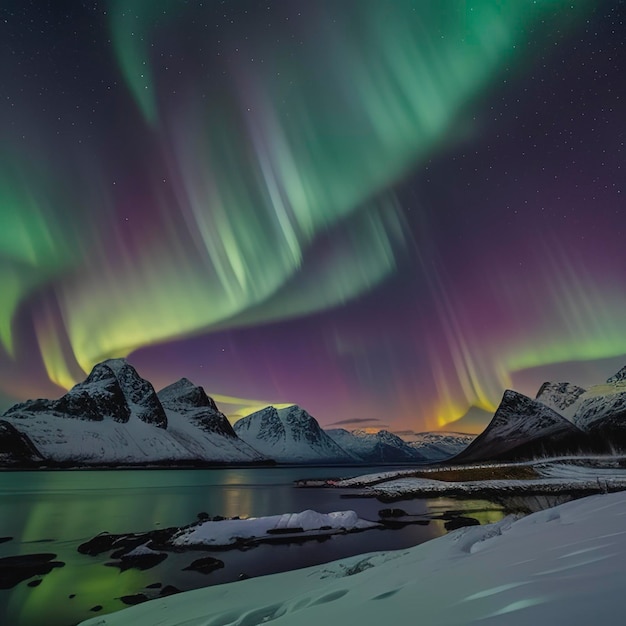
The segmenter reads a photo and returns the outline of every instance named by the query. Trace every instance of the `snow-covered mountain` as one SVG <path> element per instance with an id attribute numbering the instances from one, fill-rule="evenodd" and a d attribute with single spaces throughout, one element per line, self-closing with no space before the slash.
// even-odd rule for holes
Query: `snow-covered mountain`
<path id="1" fill-rule="evenodd" d="M 322 429 L 314 418 L 296 404 L 279 410 L 270 406 L 245 417 L 235 423 L 234 430 L 241 439 L 263 454 L 281 463 L 337 463 L 360 462 L 359 458 L 354 456 L 340 446 Z"/>
<path id="2" fill-rule="evenodd" d="M 422 433 L 414 433 L 408 442 L 413 447 L 424 457 L 430 461 L 435 462 L 447 459 L 459 453 L 466 448 L 475 439 L 476 435 L 464 433 L 446 432 L 426 432 Z"/>
<path id="3" fill-rule="evenodd" d="M 563 415 L 566 413 L 568 408 L 575 404 L 582 394 L 586 392 L 584 388 L 565 382 L 556 383 L 550 382 L 544 382 L 538 392 L 535 399 Z"/>
<path id="4" fill-rule="evenodd" d="M 14 405 L 2 417 L 29 440 L 44 459 L 55 463 L 85 465 L 221 463 L 260 462 L 264 458 L 241 442 L 230 428 L 224 426 L 213 401 L 187 381 L 165 388 L 164 395 L 171 421 L 167 417 L 166 410 L 149 382 L 141 378 L 125 359 L 112 359 L 96 365 L 85 381 L 78 384 L 57 400 L 33 400 Z M 199 406 L 192 406 L 195 397 Z"/>
<path id="5" fill-rule="evenodd" d="M 584 435 L 574 424 L 548 406 L 512 390 L 507 390 L 493 418 L 485 430 L 463 451 L 453 458 L 455 462 L 479 461 L 483 460 L 535 456 L 563 446 L 574 448 L 579 444 Z"/>
<path id="6" fill-rule="evenodd" d="M 362 430 L 349 431 L 339 428 L 324 431 L 342 448 L 357 458 L 368 463 L 426 462 L 428 459 L 415 448 L 396 435 L 385 430 L 374 433 L 367 433 Z"/>
<path id="7" fill-rule="evenodd" d="M 607 379 L 607 384 L 615 384 L 626 383 L 626 366 L 622 367 L 617 373 Z"/>
<path id="8" fill-rule="evenodd" d="M 202 387 L 196 386 L 185 377 L 158 392 L 158 396 L 167 416 L 169 434 L 200 458 L 206 460 L 219 459 L 234 462 L 266 461 L 266 458 L 238 437 L 226 417 L 218 408 L 213 399 L 208 396 Z"/>
<path id="9" fill-rule="evenodd" d="M 596 449 L 616 447 L 622 448 L 626 447 L 626 366 L 609 378 L 605 384 L 595 385 L 586 390 L 566 383 L 544 383 L 536 399 L 551 406 L 588 435 L 591 445 Z M 543 392 L 544 388 L 550 389 L 550 393 L 546 396 Z"/>

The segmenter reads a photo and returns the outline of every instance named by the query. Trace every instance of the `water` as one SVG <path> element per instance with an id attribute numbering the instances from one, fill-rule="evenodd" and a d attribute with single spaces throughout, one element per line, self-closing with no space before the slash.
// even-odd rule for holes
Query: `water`
<path id="1" fill-rule="evenodd" d="M 210 552 L 196 551 L 170 555 L 158 566 L 146 571 L 132 569 L 124 572 L 104 565 L 109 559 L 107 554 L 91 557 L 77 553 L 76 546 L 100 532 L 122 533 L 185 525 L 195 520 L 199 512 L 227 516 L 259 516 L 313 509 L 323 512 L 353 509 L 363 518 L 377 520 L 379 510 L 387 506 L 373 499 L 361 498 L 341 499 L 349 490 L 293 488 L 293 480 L 307 478 L 358 475 L 377 469 L 377 468 L 271 468 L 190 470 L 36 472 L 0 472 L 0 537 L 11 536 L 14 540 L 0 544 L 0 556 L 54 552 L 66 565 L 44 576 L 40 585 L 31 589 L 26 580 L 10 590 L 0 590 L 0 626 L 68 626 L 95 615 L 91 608 L 100 604 L 104 613 L 124 608 L 120 596 L 146 592 L 146 586 L 155 583 L 169 584 L 184 590 L 235 580 L 242 574 L 253 576 L 313 565 L 364 552 L 406 548 L 446 533 L 441 521 L 433 521 L 425 526 L 414 525 L 397 530 L 374 530 L 301 544 L 264 545 L 245 551 Z M 448 498 L 413 499 L 393 504 L 412 514 L 441 513 L 453 509 L 463 509 L 483 523 L 499 520 L 503 515 L 502 508 L 484 501 L 455 501 Z M 224 568 L 207 575 L 181 570 L 195 559 L 209 554 L 226 562 Z"/>

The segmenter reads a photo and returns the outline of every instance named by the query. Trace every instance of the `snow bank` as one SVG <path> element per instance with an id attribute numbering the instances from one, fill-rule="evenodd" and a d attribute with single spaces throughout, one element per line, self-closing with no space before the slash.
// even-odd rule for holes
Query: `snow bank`
<path id="1" fill-rule="evenodd" d="M 384 498 L 392 498 L 440 495 L 473 495 L 510 492 L 557 493 L 561 491 L 584 491 L 593 493 L 626 489 L 626 469 L 617 465 L 622 457 L 567 457 L 501 464 L 494 463 L 419 469 L 420 477 L 415 476 L 416 470 L 382 472 L 360 476 L 333 482 L 334 487 L 363 488 L 360 494 L 364 496 L 376 496 Z M 471 475 L 471 469 L 507 469 L 525 466 L 534 468 L 539 477 L 535 479 L 502 479 L 454 481 L 437 479 L 447 470 L 467 472 Z"/>
<path id="2" fill-rule="evenodd" d="M 507 518 L 496 524 L 464 528 L 408 550 L 363 555 L 320 566 L 197 590 L 153 601 L 109 615 L 93 617 L 82 626 L 155 626 L 251 626 L 268 622 L 280 626 L 311 626 L 345 624 L 372 626 L 389 623 L 418 623 L 425 626 L 456 626 L 472 624 L 514 626 L 565 624 L 572 626 L 622 623 L 626 588 L 623 565 L 626 557 L 626 492 L 592 496 L 518 519 Z"/>
<path id="3" fill-rule="evenodd" d="M 310 510 L 301 512 L 255 518 L 214 521 L 207 521 L 189 528 L 183 529 L 172 538 L 171 543 L 177 547 L 198 545 L 211 546 L 225 546 L 234 544 L 243 539 L 267 539 L 278 534 L 282 537 L 311 534 L 319 535 L 330 534 L 345 530 L 350 531 L 363 530 L 380 526 L 380 524 L 360 519 L 354 511 L 342 511 L 325 514 Z"/>

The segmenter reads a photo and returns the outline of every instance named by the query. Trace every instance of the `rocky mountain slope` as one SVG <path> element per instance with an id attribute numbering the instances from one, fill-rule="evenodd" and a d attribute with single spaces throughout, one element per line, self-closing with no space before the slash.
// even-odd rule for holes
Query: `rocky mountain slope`
<path id="1" fill-rule="evenodd" d="M 145 380 L 123 359 L 112 359 L 96 365 L 85 381 L 78 384 L 57 400 L 33 400 L 15 405 L 4 414 L 3 419 L 30 442 L 45 461 L 68 465 L 119 465 L 243 463 L 263 461 L 264 457 L 239 440 L 212 401 L 200 390 L 187 381 L 163 389 L 166 409 L 149 382 Z"/>
<path id="2" fill-rule="evenodd" d="M 554 410 L 538 401 L 511 390 L 506 390 L 493 418 L 485 430 L 463 451 L 453 458 L 455 462 L 465 462 L 492 459 L 514 458 L 546 454 L 563 446 L 576 446 L 584 434 L 576 426 Z"/>
<path id="3" fill-rule="evenodd" d="M 573 386 L 568 383 L 545 383 L 536 398 L 543 403 L 549 403 L 565 417 L 586 433 L 594 443 L 596 449 L 604 447 L 609 450 L 614 447 L 621 449 L 626 448 L 626 366 L 610 378 L 603 384 L 595 385 L 586 390 L 578 387 L 573 394 Z M 542 391 L 547 385 L 551 385 L 552 393 L 547 397 Z"/>
<path id="4" fill-rule="evenodd" d="M 199 458 L 225 458 L 233 462 L 261 461 L 266 458 L 238 437 L 226 417 L 218 408 L 213 399 L 208 396 L 202 387 L 196 386 L 188 379 L 183 378 L 158 392 L 158 396 L 167 416 L 169 434 Z"/>
<path id="5" fill-rule="evenodd" d="M 567 382 L 547 382 L 542 385 L 534 400 L 512 391 L 507 390 L 492 420 L 483 433 L 465 450 L 455 457 L 454 461 L 460 462 L 510 458 L 527 458 L 549 454 L 560 454 L 584 452 L 601 453 L 626 450 L 626 366 L 602 384 L 585 389 Z"/>

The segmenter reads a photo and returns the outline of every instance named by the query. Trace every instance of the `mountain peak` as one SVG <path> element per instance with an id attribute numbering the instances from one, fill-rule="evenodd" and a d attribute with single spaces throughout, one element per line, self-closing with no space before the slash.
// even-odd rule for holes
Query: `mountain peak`
<path id="1" fill-rule="evenodd" d="M 607 379 L 607 383 L 611 384 L 612 383 L 619 383 L 626 382 L 626 366 L 622 367 L 617 373 Z"/>
<path id="2" fill-rule="evenodd" d="M 562 440 L 582 434 L 579 429 L 556 411 L 539 400 L 530 398 L 514 390 L 505 390 L 500 404 L 487 428 L 464 450 L 453 460 L 462 462 L 507 457 L 518 455 L 521 449 L 525 455 L 534 444 L 540 446 L 549 438 L 553 441 Z"/>
<path id="3" fill-rule="evenodd" d="M 104 365 L 110 368 L 112 371 L 117 372 L 123 368 L 127 366 L 132 367 L 125 358 L 111 358 L 101 362 L 99 365 Z"/>
<path id="4" fill-rule="evenodd" d="M 543 404 L 559 412 L 563 411 L 574 404 L 586 390 L 583 388 L 568 382 L 561 382 L 557 383 L 549 382 L 544 382 L 540 388 L 535 399 L 539 401 Z"/>
<path id="5" fill-rule="evenodd" d="M 265 455 L 270 452 L 273 458 L 282 462 L 346 462 L 353 460 L 352 456 L 343 449 L 324 431 L 320 427 L 317 421 L 306 411 L 297 405 L 293 405 L 280 409 L 269 406 L 245 417 L 235 423 L 234 429 L 238 436 Z"/>
<path id="6" fill-rule="evenodd" d="M 76 385 L 69 391 L 67 395 L 75 395 L 87 390 L 92 398 L 97 397 L 103 401 L 103 410 L 107 411 L 109 402 L 114 401 L 112 415 L 121 416 L 121 421 L 126 421 L 131 414 L 135 414 L 140 420 L 165 429 L 167 425 L 167 419 L 162 406 L 151 383 L 139 376 L 135 368 L 122 358 L 105 360 L 95 365 L 85 381 Z M 122 404 L 127 405 L 124 410 Z"/>
<path id="7" fill-rule="evenodd" d="M 156 395 L 172 420 L 172 413 L 183 416 L 200 428 L 207 432 L 215 432 L 235 439 L 235 432 L 224 414 L 220 411 L 212 398 L 208 396 L 201 386 L 196 386 L 188 378 L 182 378 L 174 383 L 160 390 Z"/>
<path id="8" fill-rule="evenodd" d="M 218 412 L 219 410 L 213 399 L 207 395 L 203 387 L 196 385 L 187 378 L 184 377 L 160 390 L 157 395 L 164 406 L 176 404 L 178 409 L 183 405 L 194 408 L 203 407 L 208 407 L 214 411 Z"/>

